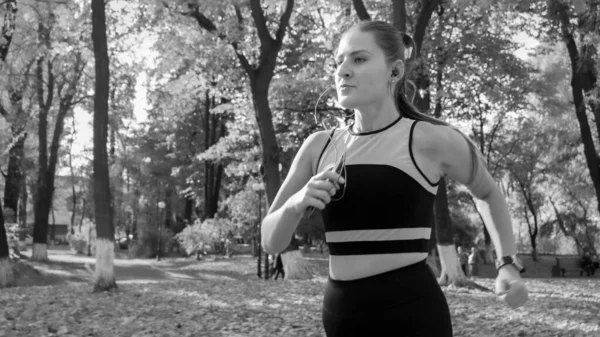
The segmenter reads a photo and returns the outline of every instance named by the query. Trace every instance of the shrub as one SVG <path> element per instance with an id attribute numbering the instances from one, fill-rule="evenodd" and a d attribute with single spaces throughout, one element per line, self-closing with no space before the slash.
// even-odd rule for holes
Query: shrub
<path id="1" fill-rule="evenodd" d="M 223 252 L 225 238 L 237 228 L 230 219 L 216 218 L 213 219 L 207 219 L 202 222 L 196 220 L 193 225 L 185 227 L 182 232 L 176 235 L 176 238 L 179 242 L 181 246 L 185 250 L 187 254 L 191 254 L 201 252 L 206 249 L 211 249 Z"/>
<path id="2" fill-rule="evenodd" d="M 77 233 L 78 234 L 68 234 L 66 238 L 72 251 L 76 253 L 77 254 L 87 254 L 88 243 L 88 239 L 82 235 Z"/>
<path id="3" fill-rule="evenodd" d="M 18 255 L 19 253 L 19 225 L 15 223 L 5 223 L 5 228 L 7 237 L 7 241 L 10 253 L 11 252 L 13 252 Z"/>

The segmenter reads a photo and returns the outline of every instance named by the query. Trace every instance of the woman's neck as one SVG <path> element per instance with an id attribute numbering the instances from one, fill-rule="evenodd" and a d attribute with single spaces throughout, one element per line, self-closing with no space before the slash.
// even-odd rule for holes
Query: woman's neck
<path id="1" fill-rule="evenodd" d="M 364 107 L 355 110 L 354 122 L 352 128 L 354 133 L 362 133 L 369 132 L 381 129 L 387 126 L 398 119 L 399 115 L 395 106 L 392 100 L 386 100 L 381 104 L 374 104 Z"/>

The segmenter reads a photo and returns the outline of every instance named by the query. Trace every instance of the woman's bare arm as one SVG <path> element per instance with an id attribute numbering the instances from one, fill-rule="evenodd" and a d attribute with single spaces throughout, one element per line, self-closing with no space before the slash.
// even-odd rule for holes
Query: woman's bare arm
<path id="1" fill-rule="evenodd" d="M 314 174 L 313 170 L 318 156 L 326 142 L 328 137 L 328 131 L 320 131 L 309 136 L 302 145 L 295 157 L 286 178 L 282 184 L 265 218 L 263 219 L 261 229 L 261 240 L 264 250 L 270 254 L 274 255 L 279 253 L 287 247 L 298 224 L 305 210 L 297 208 L 298 204 L 290 201 L 293 196 L 304 187 Z"/>
<path id="2" fill-rule="evenodd" d="M 516 255 L 516 247 L 509 209 L 504 196 L 484 165 L 479 165 L 475 178 L 469 183 L 471 171 L 471 153 L 467 142 L 462 135 L 450 127 L 420 122 L 415 129 L 415 143 L 424 149 L 424 153 L 428 153 L 432 161 L 438 164 L 442 175 L 454 180 L 468 187 L 471 193 L 475 197 L 477 205 L 493 243 L 498 257 Z"/>

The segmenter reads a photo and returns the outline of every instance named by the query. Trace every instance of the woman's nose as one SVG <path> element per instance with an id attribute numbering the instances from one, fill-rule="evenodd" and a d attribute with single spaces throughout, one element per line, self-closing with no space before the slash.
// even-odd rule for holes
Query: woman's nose
<path id="1" fill-rule="evenodd" d="M 339 66 L 336 72 L 336 75 L 340 78 L 347 78 L 351 77 L 351 72 L 348 68 L 342 64 L 343 65 Z"/>

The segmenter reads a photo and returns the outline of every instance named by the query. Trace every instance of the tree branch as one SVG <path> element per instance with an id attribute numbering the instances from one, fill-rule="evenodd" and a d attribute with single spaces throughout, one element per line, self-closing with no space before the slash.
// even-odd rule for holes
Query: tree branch
<path id="1" fill-rule="evenodd" d="M 276 33 L 276 39 L 277 43 L 281 44 L 290 20 L 294 3 L 294 0 L 287 0 L 286 5 L 284 12 L 281 17 L 278 29 Z"/>
<path id="2" fill-rule="evenodd" d="M 198 5 L 194 4 L 188 4 L 189 12 L 181 14 L 194 18 L 200 27 L 212 33 L 216 33 L 218 32 L 217 28 L 211 20 L 198 11 Z M 244 54 L 239 51 L 237 42 L 232 42 L 230 43 L 234 50 L 243 68 L 252 79 L 254 75 L 254 69 L 247 59 Z M 237 15 L 240 26 L 243 19 L 241 12 L 238 6 L 235 6 L 236 15 Z M 218 33 L 217 36 L 220 40 L 226 41 L 227 37 L 224 33 Z"/>
<path id="3" fill-rule="evenodd" d="M 188 4 L 189 12 L 182 13 L 183 15 L 193 17 L 202 29 L 203 28 L 209 32 L 214 33 L 218 31 L 216 25 L 208 18 L 199 11 L 199 6 L 196 4 Z M 225 38 L 224 34 L 221 33 L 217 35 L 221 39 Z"/>
<path id="4" fill-rule="evenodd" d="M 269 49 L 269 47 L 274 41 L 269 31 L 266 23 L 266 19 L 259 0 L 250 0 L 250 5 L 252 16 L 256 26 L 258 35 L 261 42 L 261 49 Z"/>
<path id="5" fill-rule="evenodd" d="M 53 101 L 55 82 L 55 76 L 53 72 L 53 65 L 51 61 L 47 61 L 48 73 L 48 79 L 47 92 L 47 96 L 45 104 L 45 109 L 50 109 L 51 106 Z"/>
<path id="6" fill-rule="evenodd" d="M 238 50 L 238 46 L 237 42 L 232 42 L 231 44 L 234 50 L 236 55 L 241 63 L 242 67 L 246 72 L 252 81 L 256 73 L 255 72 L 254 67 L 251 65 L 245 55 Z"/>
<path id="7" fill-rule="evenodd" d="M 406 32 L 406 7 L 405 0 L 392 0 L 393 4 L 393 22 L 394 26 L 398 28 L 401 32 Z"/>
<path id="8" fill-rule="evenodd" d="M 44 106 L 44 101 L 43 94 L 44 96 L 43 77 L 43 57 L 39 57 L 37 61 L 36 73 L 37 95 L 38 104 L 40 108 L 45 109 Z"/>
<path id="9" fill-rule="evenodd" d="M 353 6 L 360 20 L 364 20 L 368 21 L 372 19 L 371 18 L 362 0 L 352 0 Z"/>
<path id="10" fill-rule="evenodd" d="M 421 48 L 424 38 L 428 24 L 433 13 L 438 6 L 441 2 L 441 0 L 422 0 L 421 6 L 421 10 L 419 14 L 415 28 L 413 37 L 417 48 L 415 55 L 420 55 Z"/>
<path id="11" fill-rule="evenodd" d="M 237 19 L 238 19 L 238 23 L 241 29 L 242 28 L 243 28 L 244 21 L 243 16 L 241 12 L 241 10 L 238 5 L 234 5 L 234 7 Z"/>

